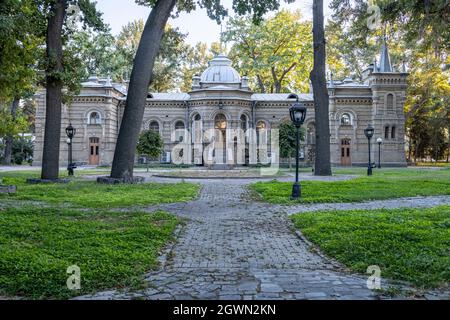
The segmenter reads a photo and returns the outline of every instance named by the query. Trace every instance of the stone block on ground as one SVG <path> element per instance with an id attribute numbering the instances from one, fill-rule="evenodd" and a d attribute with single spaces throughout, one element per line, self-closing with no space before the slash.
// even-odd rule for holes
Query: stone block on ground
<path id="1" fill-rule="evenodd" d="M 3 185 L 4 186 L 0 185 L 0 193 L 6 193 L 10 194 L 12 193 L 16 193 L 16 186 L 12 185 L 5 185 L 7 186 Z"/>

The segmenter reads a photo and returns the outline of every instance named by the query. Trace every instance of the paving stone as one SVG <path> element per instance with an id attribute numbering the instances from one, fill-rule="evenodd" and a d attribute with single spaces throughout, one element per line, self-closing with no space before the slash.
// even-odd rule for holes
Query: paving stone
<path id="1" fill-rule="evenodd" d="M 306 294 L 305 292 L 305 297 L 310 299 L 312 298 L 316 298 L 327 297 L 327 294 L 324 292 L 307 292 Z"/>
<path id="2" fill-rule="evenodd" d="M 261 292 L 265 293 L 267 292 L 274 293 L 278 293 L 283 292 L 283 290 L 279 285 L 271 283 L 264 283 L 262 284 L 261 285 Z"/>
<path id="3" fill-rule="evenodd" d="M 289 207 L 256 202 L 247 196 L 246 185 L 254 181 L 237 179 L 229 180 L 187 180 L 202 184 L 202 189 L 198 199 L 185 203 L 163 204 L 147 208 L 148 212 L 160 209 L 166 210 L 188 220 L 177 235 L 177 241 L 166 257 L 159 257 L 167 262 L 162 269 L 148 274 L 145 278 L 151 288 L 134 292 L 134 297 L 149 299 L 225 299 L 230 300 L 253 299 L 377 299 L 376 295 L 366 288 L 366 277 L 359 275 L 344 273 L 338 264 L 312 251 L 307 243 L 300 240 L 292 230 L 292 225 L 287 215 L 294 213 L 328 209 L 346 210 L 358 208 L 377 208 L 384 204 L 388 207 L 412 207 L 418 204 L 422 207 L 435 204 L 450 203 L 450 196 L 438 197 L 398 199 L 347 204 L 343 203 L 302 205 Z M 81 297 L 76 299 L 132 299 L 133 295 L 115 291 L 108 291 Z M 443 291 L 436 295 L 424 295 L 428 299 L 450 299 L 449 291 Z M 174 179 L 153 178 L 149 181 L 166 182 L 174 182 Z M 303 178 L 308 179 L 337 179 L 337 177 L 315 177 L 310 175 Z"/>

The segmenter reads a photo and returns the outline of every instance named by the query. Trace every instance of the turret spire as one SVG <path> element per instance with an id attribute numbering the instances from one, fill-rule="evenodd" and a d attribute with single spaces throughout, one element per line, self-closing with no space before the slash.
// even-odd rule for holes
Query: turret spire
<path id="1" fill-rule="evenodd" d="M 380 60 L 379 72 L 392 72 L 392 70 L 389 53 L 387 44 L 386 39 L 386 37 L 383 37 L 383 42 L 381 51 Z"/>

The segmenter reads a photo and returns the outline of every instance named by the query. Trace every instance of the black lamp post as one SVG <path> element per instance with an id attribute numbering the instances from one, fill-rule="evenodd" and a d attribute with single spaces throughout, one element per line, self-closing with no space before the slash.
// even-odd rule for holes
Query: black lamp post
<path id="1" fill-rule="evenodd" d="M 76 132 L 76 130 L 69 122 L 69 126 L 65 129 L 67 137 L 68 137 L 67 142 L 69 148 L 68 153 L 68 168 L 67 166 L 68 174 L 69 176 L 73 176 L 74 172 L 74 170 L 76 167 L 72 160 L 72 140 Z"/>
<path id="2" fill-rule="evenodd" d="M 299 181 L 299 134 L 301 125 L 303 124 L 306 116 L 306 108 L 303 104 L 299 102 L 298 97 L 296 101 L 289 110 L 290 112 L 290 117 L 292 121 L 296 128 L 296 171 L 295 182 L 293 186 L 291 199 L 298 199 L 301 195 L 301 187 Z"/>
<path id="3" fill-rule="evenodd" d="M 374 134 L 374 128 L 370 125 L 372 124 L 368 124 L 367 128 L 364 129 L 364 133 L 368 140 L 368 167 L 367 174 L 368 176 L 372 175 L 372 171 L 371 154 L 371 143 L 370 141 Z"/>
<path id="4" fill-rule="evenodd" d="M 381 166 L 381 147 L 382 141 L 383 141 L 381 137 L 380 137 L 376 140 L 378 144 L 378 167 L 380 170 Z"/>

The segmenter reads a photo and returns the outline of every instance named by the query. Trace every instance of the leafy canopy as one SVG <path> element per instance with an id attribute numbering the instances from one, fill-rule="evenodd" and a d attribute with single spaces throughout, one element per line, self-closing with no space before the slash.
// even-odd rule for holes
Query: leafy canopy
<path id="1" fill-rule="evenodd" d="M 265 13 L 279 9 L 281 0 L 232 0 L 232 10 L 239 15 L 245 15 L 249 14 L 255 22 L 259 22 Z M 221 0 L 178 0 L 176 6 L 176 10 L 175 15 L 177 15 L 181 12 L 189 12 L 193 11 L 198 7 L 205 8 L 209 17 L 219 23 L 223 18 L 229 14 L 227 9 L 223 5 Z M 153 7 L 157 2 L 159 0 L 134 0 L 138 4 Z M 291 3 L 296 0 L 283 0 L 287 3 Z"/>
<path id="2" fill-rule="evenodd" d="M 251 85 L 261 92 L 287 92 L 307 90 L 309 83 L 309 73 L 312 67 L 313 58 L 312 35 L 312 27 L 311 22 L 302 22 L 300 11 L 291 12 L 286 10 L 281 10 L 273 17 L 264 19 L 256 25 L 251 17 L 235 17 L 230 19 L 223 35 L 224 40 L 233 43 L 229 54 L 235 61 L 239 61 L 237 68 L 244 74 L 248 75 L 252 81 Z"/>

